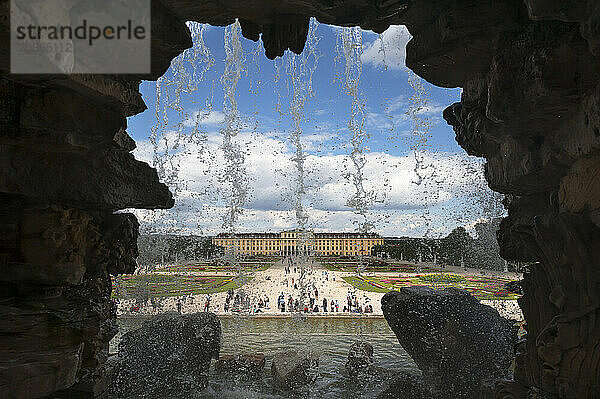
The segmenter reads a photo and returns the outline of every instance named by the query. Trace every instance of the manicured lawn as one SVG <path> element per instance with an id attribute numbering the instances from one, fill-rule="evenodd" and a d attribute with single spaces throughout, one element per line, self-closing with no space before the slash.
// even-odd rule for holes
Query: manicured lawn
<path id="1" fill-rule="evenodd" d="M 398 290 L 402 287 L 415 286 L 426 286 L 435 289 L 444 289 L 450 287 L 465 289 L 478 299 L 488 300 L 492 299 L 501 300 L 516 300 L 519 296 L 506 290 L 503 285 L 512 280 L 500 277 L 493 277 L 461 275 L 446 273 L 438 273 L 400 277 L 343 277 L 344 280 L 355 287 L 362 290 L 374 292 L 387 292 L 393 290 Z"/>
<path id="2" fill-rule="evenodd" d="M 228 264 L 217 264 L 205 262 L 201 262 L 197 263 L 184 265 L 171 265 L 155 269 L 158 272 L 171 272 L 175 273 L 198 272 L 207 272 L 211 273 L 218 272 L 229 272 L 234 273 L 238 272 L 238 265 Z M 274 262 L 262 262 L 253 261 L 249 262 L 240 262 L 243 272 L 254 272 L 266 270 L 273 265 Z"/>
<path id="3" fill-rule="evenodd" d="M 239 279 L 241 278 L 222 276 L 190 276 L 155 274 L 147 274 L 145 275 L 122 275 L 113 277 L 113 284 L 112 297 L 122 299 L 137 298 L 141 296 L 148 297 L 160 297 L 179 296 L 193 294 L 210 294 L 218 292 L 227 291 L 229 288 L 236 289 L 252 279 L 251 278 Z"/>
<path id="4" fill-rule="evenodd" d="M 361 290 L 366 291 L 384 293 L 386 293 L 391 290 L 388 288 L 377 287 L 373 285 L 361 278 L 354 276 L 349 276 L 347 277 L 342 277 L 344 281 Z"/>
<path id="5" fill-rule="evenodd" d="M 425 273 L 438 272 L 442 270 L 438 268 L 429 266 L 419 266 L 408 264 L 395 264 L 391 263 L 384 265 L 369 265 L 364 268 L 364 271 L 369 272 L 392 272 L 415 273 Z M 349 272 L 353 272 L 357 270 L 358 262 L 348 262 L 338 261 L 336 262 L 323 262 L 323 264 L 329 271 Z"/>

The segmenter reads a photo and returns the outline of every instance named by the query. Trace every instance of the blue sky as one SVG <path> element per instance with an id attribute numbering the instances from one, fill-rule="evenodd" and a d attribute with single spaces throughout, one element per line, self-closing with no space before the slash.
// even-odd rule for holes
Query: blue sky
<path id="1" fill-rule="evenodd" d="M 365 188 L 377 199 L 369 204 L 369 220 L 373 222 L 376 231 L 386 235 L 444 235 L 457 225 L 471 225 L 479 219 L 498 214 L 497 197 L 490 192 L 483 179 L 481 160 L 467 156 L 455 142 L 453 130 L 442 118 L 443 108 L 460 100 L 460 89 L 442 89 L 421 81 L 425 101 L 415 114 L 429 125 L 425 144 L 417 147 L 424 164 L 433 166 L 424 170 L 425 180 L 423 184 L 415 184 L 415 148 L 417 144 L 413 122 L 408 114 L 414 90 L 409 83 L 409 73 L 404 66 L 405 45 L 411 37 L 403 26 L 393 26 L 381 36 L 362 30 L 361 72 L 358 98 L 365 112 L 363 131 L 370 137 L 361 145 L 365 159 Z M 137 141 L 136 157 L 154 165 L 153 153 L 160 152 L 159 175 L 176 193 L 176 207 L 169 211 L 135 211 L 147 230 L 212 234 L 222 231 L 221 224 L 229 192 L 220 176 L 224 173 L 221 131 L 224 125 L 222 75 L 225 67 L 224 28 L 205 26 L 202 33 L 203 47 L 198 36 L 200 25 L 193 25 L 196 46 L 180 57 L 180 66 L 191 76 L 195 67 L 196 78 L 186 78 L 176 73 L 178 60 L 161 82 L 160 113 L 167 109 L 168 123 L 158 127 L 156 114 L 157 82 L 143 82 L 140 88 L 149 110 L 128 119 L 128 132 Z M 243 72 L 235 93 L 242 127 L 235 139 L 239 149 L 246 157 L 242 168 L 247 179 L 248 193 L 241 218 L 235 225 L 238 231 L 268 231 L 295 227 L 297 222 L 294 215 L 295 170 L 291 162 L 295 148 L 290 138 L 293 124 L 290 108 L 292 97 L 292 81 L 288 71 L 293 62 L 300 64 L 303 58 L 289 53 L 275 60 L 266 59 L 261 44 L 242 38 Z M 309 228 L 321 231 L 353 231 L 358 217 L 346 203 L 356 188 L 342 175 L 354 172 L 349 160 L 351 131 L 347 127 L 353 98 L 345 93 L 343 85 L 346 61 L 339 43 L 339 28 L 313 24 L 316 45 L 308 46 L 319 56 L 312 77 L 312 96 L 304 99 L 300 135 L 305 155 L 306 191 L 303 197 L 303 205 L 309 217 Z M 158 138 L 156 148 L 148 141 L 154 127 Z M 186 88 L 180 95 L 180 102 L 175 101 L 177 89 Z M 309 59 L 308 66 L 313 67 L 314 57 Z M 306 83 L 306 75 L 299 82 Z"/>

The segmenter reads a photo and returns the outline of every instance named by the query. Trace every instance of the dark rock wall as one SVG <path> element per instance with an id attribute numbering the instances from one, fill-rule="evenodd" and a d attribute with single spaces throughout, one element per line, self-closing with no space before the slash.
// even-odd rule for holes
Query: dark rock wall
<path id="1" fill-rule="evenodd" d="M 135 266 L 138 221 L 130 214 L 114 214 L 105 211 L 87 210 L 57 205 L 29 203 L 25 197 L 2 194 L 0 198 L 1 207 L 0 280 L 0 397 L 39 397 L 77 384 L 75 389 L 100 394 L 106 386 L 102 367 L 108 355 L 108 343 L 116 332 L 115 309 L 110 297 L 111 287 L 110 274 L 131 273 Z"/>
<path id="2" fill-rule="evenodd" d="M 51 395 L 55 398 L 103 397 L 110 381 L 104 365 L 108 356 L 108 343 L 117 331 L 115 307 L 111 299 L 111 274 L 130 273 L 136 268 L 138 223 L 133 215 L 113 212 L 125 208 L 169 208 L 174 201 L 166 186 L 158 182 L 157 172 L 142 162 L 136 161 L 131 153 L 136 145 L 127 134 L 127 117 L 145 110 L 145 105 L 138 90 L 141 77 L 79 75 L 65 76 L 22 76 L 8 74 L 8 41 L 3 38 L 0 45 L 0 374 L 0 398 L 37 398 Z M 175 55 L 192 44 L 184 24 L 163 8 L 162 12 L 157 11 L 155 24 L 177 21 L 168 31 L 157 31 L 153 46 L 153 78 L 161 75 Z M 0 3 L 0 32 L 8 33 L 8 2 Z M 161 10 L 158 1 L 153 9 Z"/>
<path id="3" fill-rule="evenodd" d="M 298 53 L 304 46 L 308 17 L 315 16 L 320 22 L 383 31 L 391 24 L 406 24 L 414 37 L 407 47 L 407 66 L 435 85 L 464 88 L 462 100 L 444 111 L 445 118 L 455 128 L 457 141 L 468 153 L 487 158 L 486 175 L 491 188 L 506 194 L 509 216 L 502 224 L 499 235 L 502 254 L 509 259 L 540 262 L 525 279 L 525 295 L 521 301 L 528 324 L 528 339 L 519 349 L 515 378 L 520 385 L 535 385 L 560 397 L 592 397 L 600 391 L 599 307 L 600 143 L 600 3 L 595 0 L 336 0 L 153 0 L 152 5 L 152 74 L 148 76 L 21 76 L 9 74 L 8 0 L 0 1 L 0 209 L 2 213 L 0 243 L 0 316 L 7 320 L 0 328 L 0 397 L 38 397 L 72 385 L 86 392 L 100 392 L 106 345 L 113 331 L 114 312 L 110 306 L 108 273 L 119 273 L 134 264 L 136 226 L 133 217 L 111 213 L 125 207 L 158 208 L 174 204 L 165 186 L 158 183 L 155 171 L 131 157 L 132 142 L 126 135 L 126 118 L 146 109 L 138 89 L 140 79 L 155 79 L 167 70 L 170 60 L 192 44 L 184 22 L 189 19 L 224 26 L 239 17 L 244 36 L 255 41 L 262 32 L 267 57 L 273 58 L 289 48 Z M 509 382 L 498 389 L 499 398 L 511 391 Z"/>
<path id="4" fill-rule="evenodd" d="M 532 1 L 522 4 L 523 11 L 497 25 L 490 18 L 488 32 L 505 29 L 487 37 L 489 45 L 486 65 L 477 64 L 477 70 L 470 71 L 470 57 L 454 58 L 455 67 L 463 68 L 463 78 L 453 83 L 464 88 L 461 102 L 449 107 L 444 113 L 445 119 L 454 127 L 458 142 L 468 153 L 487 158 L 486 177 L 492 189 L 507 194 L 505 204 L 510 214 L 501 224 L 499 239 L 502 254 L 506 259 L 538 262 L 525 277 L 524 286 L 525 295 L 520 301 L 527 323 L 527 338 L 518 347 L 515 382 L 498 383 L 498 397 L 508 397 L 521 389 L 516 385 L 535 386 L 560 398 L 585 397 L 600 397 L 600 319 L 599 302 L 600 222 L 598 218 L 600 191 L 600 122 L 599 95 L 600 59 L 597 52 L 598 5 L 593 2 Z M 430 81 L 443 84 L 448 82 L 433 75 Z"/>

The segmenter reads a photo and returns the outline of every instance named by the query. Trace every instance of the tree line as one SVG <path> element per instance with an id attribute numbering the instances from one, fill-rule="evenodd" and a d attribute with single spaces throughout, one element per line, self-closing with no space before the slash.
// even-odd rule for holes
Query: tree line
<path id="1" fill-rule="evenodd" d="M 138 265 L 143 266 L 162 264 L 182 263 L 187 262 L 198 261 L 223 255 L 223 248 L 212 244 L 212 238 L 204 236 L 152 234 L 153 235 L 140 235 L 138 238 L 138 248 L 139 252 L 138 261 Z"/>
<path id="2" fill-rule="evenodd" d="M 372 248 L 372 256 L 384 257 L 415 262 L 433 262 L 440 264 L 494 270 L 502 270 L 507 269 L 513 271 L 519 270 L 523 265 L 513 262 L 507 262 L 500 256 L 499 247 L 496 236 L 501 219 L 497 218 L 486 222 L 481 222 L 475 225 L 476 237 L 471 236 L 464 227 L 458 227 L 446 236 L 441 238 L 386 237 L 383 244 Z"/>

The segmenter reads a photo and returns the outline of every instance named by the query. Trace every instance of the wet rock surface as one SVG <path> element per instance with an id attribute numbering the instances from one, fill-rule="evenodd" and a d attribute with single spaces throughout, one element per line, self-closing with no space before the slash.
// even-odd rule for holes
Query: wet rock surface
<path id="1" fill-rule="evenodd" d="M 362 372 L 366 372 L 373 363 L 373 346 L 367 342 L 361 341 L 356 341 L 350 347 L 348 355 L 348 359 L 345 365 L 346 369 L 350 375 L 356 375 Z"/>
<path id="2" fill-rule="evenodd" d="M 390 382 L 402 375 L 391 369 L 381 367 L 374 364 L 374 350 L 372 345 L 364 341 L 355 341 L 349 348 L 347 360 L 345 364 L 346 376 L 350 378 L 354 383 L 360 385 L 365 383 L 365 381 L 372 381 L 387 382 L 388 388 L 392 386 Z"/>
<path id="3" fill-rule="evenodd" d="M 220 373 L 233 374 L 237 376 L 250 377 L 255 377 L 261 374 L 265 366 L 265 355 L 262 353 L 255 353 L 251 354 L 224 355 L 219 357 L 214 366 L 216 371 Z"/>
<path id="4" fill-rule="evenodd" d="M 516 342 L 516 329 L 511 322 L 501 317 L 495 309 L 481 304 L 466 291 L 457 289 L 448 289 L 437 291 L 427 287 L 406 287 L 397 292 L 391 291 L 382 298 L 382 307 L 385 317 L 401 344 L 423 372 L 423 379 L 438 398 L 474 398 L 480 396 L 482 382 L 508 377 L 508 370 L 514 357 L 514 346 Z"/>
<path id="5" fill-rule="evenodd" d="M 115 398 L 154 398 L 171 397 L 186 398 L 198 393 L 206 387 L 211 359 L 218 358 L 220 346 L 221 328 L 218 318 L 213 313 L 199 313 L 183 315 L 175 313 L 167 313 L 153 317 L 144 323 L 139 329 L 124 334 L 119 345 L 119 353 L 113 367 L 111 384 L 108 395 Z"/>
<path id="6" fill-rule="evenodd" d="M 421 376 L 403 373 L 399 373 L 394 376 L 389 383 L 387 383 L 384 389 L 377 397 L 377 399 L 430 399 L 436 397 L 429 386 L 429 385 L 424 382 Z"/>
<path id="7" fill-rule="evenodd" d="M 271 373 L 273 380 L 273 388 L 281 390 L 287 390 L 296 388 L 310 383 L 316 379 L 318 369 L 319 359 L 318 354 L 309 350 L 299 350 L 292 349 L 275 354 L 271 364 Z"/>

